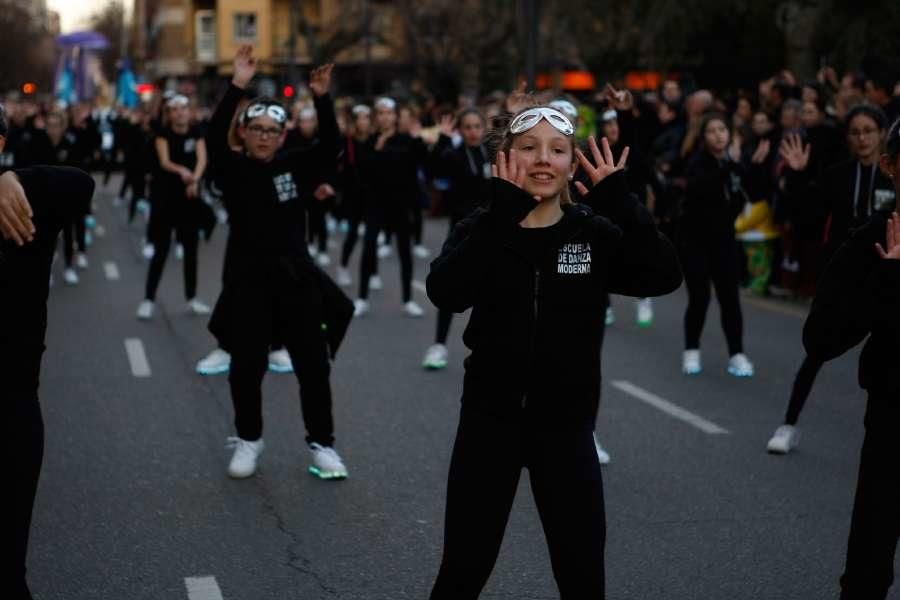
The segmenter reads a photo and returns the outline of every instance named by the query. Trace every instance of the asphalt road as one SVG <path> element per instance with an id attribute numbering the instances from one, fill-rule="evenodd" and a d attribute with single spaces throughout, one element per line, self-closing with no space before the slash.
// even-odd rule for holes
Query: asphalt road
<path id="1" fill-rule="evenodd" d="M 349 467 L 349 480 L 325 483 L 310 476 L 295 378 L 270 373 L 264 384 L 265 450 L 258 474 L 250 480 L 232 481 L 224 473 L 231 453 L 223 445 L 233 430 L 227 378 L 196 376 L 193 365 L 215 345 L 203 319 L 185 314 L 180 264 L 171 258 L 161 286 L 157 316 L 151 323 L 138 322 L 133 315 L 142 296 L 147 264 L 140 256 L 140 226 L 126 227 L 124 208 L 113 208 L 111 186 L 98 188 L 96 218 L 105 231 L 89 249 L 90 266 L 77 287 L 64 287 L 59 265 L 49 304 L 49 326 L 41 389 L 47 439 L 30 548 L 30 582 L 38 599 L 101 599 L 277 600 L 426 598 L 440 561 L 445 481 L 458 414 L 464 352 L 460 338 L 464 317 L 452 325 L 450 368 L 427 374 L 418 365 L 434 334 L 435 311 L 419 288 L 414 294 L 427 310 L 425 319 L 411 320 L 400 313 L 399 270 L 395 257 L 381 262 L 386 289 L 372 295 L 372 315 L 354 322 L 333 369 L 337 447 Z M 837 598 L 863 431 L 864 396 L 856 384 L 856 351 L 824 367 L 801 421 L 801 449 L 787 457 L 767 456 L 764 445 L 782 418 L 794 373 L 800 362 L 803 306 L 756 301 L 745 305 L 745 346 L 759 373 L 753 380 L 737 380 L 725 374 L 726 352 L 714 305 L 704 335 L 704 374 L 688 379 L 680 374 L 681 320 L 686 298 L 682 290 L 655 302 L 656 320 L 649 330 L 635 327 L 632 299 L 614 298 L 618 321 L 608 332 L 603 359 L 605 381 L 598 431 L 613 460 L 604 470 L 608 527 L 607 576 L 609 599 L 810 599 Z M 558 598 L 541 528 L 525 476 L 522 481 L 499 560 L 483 598 L 521 599 Z M 218 294 L 226 227 L 220 227 L 201 253 L 200 297 L 212 303 Z M 144 350 L 149 374 L 134 376 L 125 341 Z M 447 231 L 444 220 L 427 223 L 426 244 L 436 251 Z M 685 421 L 637 397 L 652 394 L 688 412 Z M 424 281 L 428 261 L 415 261 L 415 280 Z M 120 278 L 110 281 L 108 263 L 114 262 Z M 708 434 L 698 423 L 726 430 Z M 900 585 L 889 597 L 900 600 Z"/>

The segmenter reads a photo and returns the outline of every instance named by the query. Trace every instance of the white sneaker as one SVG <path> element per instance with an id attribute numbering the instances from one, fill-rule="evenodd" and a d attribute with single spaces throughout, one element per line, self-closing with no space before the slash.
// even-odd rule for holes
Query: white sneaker
<path id="1" fill-rule="evenodd" d="M 88 268 L 88 261 L 87 256 L 83 253 L 77 253 L 75 262 L 78 269 L 84 270 Z"/>
<path id="2" fill-rule="evenodd" d="M 610 326 L 614 324 L 615 320 L 615 316 L 613 308 L 610 306 L 606 308 L 605 321 L 605 325 Z"/>
<path id="3" fill-rule="evenodd" d="M 446 368 L 448 361 L 448 350 L 444 344 L 434 344 L 427 349 L 422 365 L 425 370 L 440 370 Z"/>
<path id="4" fill-rule="evenodd" d="M 307 248 L 308 250 L 309 255 L 314 259 L 316 258 L 318 253 L 317 248 L 314 244 L 308 244 Z"/>
<path id="5" fill-rule="evenodd" d="M 417 318 L 424 316 L 424 311 L 421 306 L 414 301 L 410 300 L 403 305 L 403 311 L 405 315 L 410 317 Z"/>
<path id="6" fill-rule="evenodd" d="M 794 426 L 785 424 L 778 427 L 767 445 L 767 452 L 774 454 L 785 455 L 798 446 L 800 435 L 800 431 Z"/>
<path id="7" fill-rule="evenodd" d="M 419 244 L 414 246 L 413 253 L 416 258 L 423 259 L 430 257 L 431 253 L 429 249 L 423 245 Z"/>
<path id="8" fill-rule="evenodd" d="M 211 313 L 211 308 L 207 305 L 201 301 L 195 298 L 187 301 L 187 311 L 192 314 L 197 315 L 207 315 Z"/>
<path id="9" fill-rule="evenodd" d="M 176 244 L 175 249 L 175 256 L 176 260 L 183 260 L 184 256 L 184 248 L 182 244 Z"/>
<path id="10" fill-rule="evenodd" d="M 327 267 L 331 265 L 331 260 L 328 254 L 323 252 L 317 255 L 316 260 L 317 264 L 321 267 Z"/>
<path id="11" fill-rule="evenodd" d="M 231 357 L 229 353 L 217 347 L 208 355 L 197 363 L 196 368 L 196 372 L 201 375 L 213 375 L 222 374 L 228 372 L 230 368 Z"/>
<path id="12" fill-rule="evenodd" d="M 682 372 L 687 375 L 694 375 L 699 374 L 702 370 L 700 350 L 696 349 L 686 350 L 683 353 L 682 368 Z"/>
<path id="13" fill-rule="evenodd" d="M 64 282 L 68 285 L 77 285 L 79 282 L 79 277 L 76 271 L 72 268 L 68 268 L 64 270 Z"/>
<path id="14" fill-rule="evenodd" d="M 339 266 L 337 273 L 337 282 L 339 286 L 343 287 L 347 287 L 352 285 L 352 279 L 348 270 L 344 267 Z M 371 279 L 370 281 L 370 288 L 371 286 Z"/>
<path id="15" fill-rule="evenodd" d="M 289 373 L 293 372 L 293 364 L 287 349 L 281 349 L 270 352 L 268 356 L 268 367 L 272 372 L 279 373 Z"/>
<path id="16" fill-rule="evenodd" d="M 265 445 L 263 440 L 251 441 L 244 440 L 238 437 L 228 437 L 228 447 L 234 448 L 234 452 L 228 468 L 228 475 L 233 478 L 246 478 L 251 476 L 256 472 L 258 458 L 264 449 Z"/>
<path id="17" fill-rule="evenodd" d="M 148 243 L 143 245 L 142 253 L 143 257 L 147 260 L 151 260 L 155 253 L 155 247 L 151 244 Z"/>
<path id="18" fill-rule="evenodd" d="M 143 320 L 147 321 L 152 319 L 154 311 L 155 306 L 153 301 L 146 299 L 139 304 L 136 315 L 139 320 Z"/>
<path id="19" fill-rule="evenodd" d="M 636 322 L 639 327 L 648 327 L 652 324 L 654 316 L 652 304 L 652 300 L 649 298 L 644 298 L 636 300 Z"/>
<path id="20" fill-rule="evenodd" d="M 354 301 L 354 317 L 360 317 L 364 316 L 370 312 L 370 305 L 368 301 L 363 299 L 358 299 Z"/>
<path id="21" fill-rule="evenodd" d="M 369 289 L 375 291 L 379 291 L 383 289 L 383 282 L 379 275 L 375 274 L 370 276 L 369 285 Z"/>
<path id="22" fill-rule="evenodd" d="M 737 353 L 729 359 L 727 370 L 728 373 L 736 377 L 752 377 L 754 374 L 754 365 L 749 360 L 746 355 L 742 353 Z"/>
<path id="23" fill-rule="evenodd" d="M 611 459 L 609 454 L 600 444 L 598 436 L 595 431 L 593 434 L 598 461 L 602 465 L 609 464 Z"/>
<path id="24" fill-rule="evenodd" d="M 378 258 L 384 259 L 390 257 L 392 254 L 392 250 L 391 246 L 387 244 L 379 245 L 377 252 Z"/>
<path id="25" fill-rule="evenodd" d="M 311 443 L 309 446 L 312 456 L 312 465 L 309 466 L 309 472 L 322 479 L 330 480 L 335 479 L 344 479 L 349 475 L 346 468 L 337 452 L 332 447 L 324 447 L 317 443 Z"/>

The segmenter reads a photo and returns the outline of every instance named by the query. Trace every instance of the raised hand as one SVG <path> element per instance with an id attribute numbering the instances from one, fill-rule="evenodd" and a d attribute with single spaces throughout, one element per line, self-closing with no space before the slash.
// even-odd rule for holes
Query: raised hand
<path id="1" fill-rule="evenodd" d="M 0 235 L 22 247 L 24 243 L 32 241 L 35 230 L 32 220 L 33 214 L 31 207 L 27 200 L 24 190 L 16 175 L 10 171 L 0 176 Z"/>
<path id="2" fill-rule="evenodd" d="M 328 63 L 315 68 L 310 74 L 310 78 L 309 87 L 315 96 L 322 96 L 328 92 L 331 84 L 331 75 L 334 65 L 333 63 Z"/>
<path id="3" fill-rule="evenodd" d="M 799 134 L 790 134 L 780 143 L 779 154 L 793 171 L 802 171 L 806 169 L 809 163 L 810 153 L 811 148 L 809 144 L 803 145 Z"/>
<path id="4" fill-rule="evenodd" d="M 323 201 L 335 195 L 334 189 L 328 183 L 324 183 L 319 185 L 313 193 L 313 197 L 318 201 Z"/>
<path id="5" fill-rule="evenodd" d="M 233 62 L 234 74 L 232 79 L 232 83 L 239 88 L 245 88 L 255 75 L 257 64 L 257 59 L 252 55 L 253 47 L 250 45 L 241 45 L 238 49 Z"/>
<path id="6" fill-rule="evenodd" d="M 503 151 L 497 151 L 496 162 L 491 167 L 492 176 L 505 180 L 520 188 L 524 187 L 525 169 L 520 167 L 517 160 L 515 149 L 510 149 L 508 157 Z"/>
<path id="7" fill-rule="evenodd" d="M 616 90 L 611 84 L 607 83 L 603 93 L 603 95 L 611 107 L 618 111 L 629 111 L 633 109 L 634 105 L 634 100 L 630 91 L 626 90 Z"/>
<path id="8" fill-rule="evenodd" d="M 506 100 L 506 110 L 514 114 L 525 108 L 529 107 L 533 103 L 529 94 L 525 92 L 526 88 L 527 82 L 522 80 L 517 87 L 517 88 L 510 93 Z"/>
<path id="9" fill-rule="evenodd" d="M 454 129 L 454 118 L 452 114 L 444 114 L 440 119 L 438 124 L 439 126 L 439 130 L 441 134 L 449 137 L 452 136 Z"/>
<path id="10" fill-rule="evenodd" d="M 886 250 L 878 243 L 875 244 L 877 252 L 882 259 L 900 260 L 900 215 L 895 211 L 887 221 L 886 228 Z"/>
<path id="11" fill-rule="evenodd" d="M 762 139 L 751 157 L 751 162 L 754 164 L 761 164 L 765 161 L 769 154 L 771 146 L 770 141 L 766 138 Z"/>
<path id="12" fill-rule="evenodd" d="M 580 149 L 575 150 L 578 161 L 588 175 L 592 185 L 596 185 L 610 175 L 618 171 L 624 170 L 630 149 L 626 146 L 617 164 L 615 161 L 609 143 L 606 137 L 601 138 L 602 153 L 594 137 L 590 135 L 588 143 L 595 165 L 588 159 Z M 590 191 L 580 182 L 576 182 L 575 187 L 581 195 L 587 195 Z"/>

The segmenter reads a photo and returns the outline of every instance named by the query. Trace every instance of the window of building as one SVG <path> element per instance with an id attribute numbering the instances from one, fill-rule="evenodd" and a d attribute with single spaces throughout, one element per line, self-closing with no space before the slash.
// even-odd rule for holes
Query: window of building
<path id="1" fill-rule="evenodd" d="M 257 20 L 256 13 L 249 13 L 243 12 L 234 14 L 234 41 L 237 43 L 253 43 L 257 41 Z"/>

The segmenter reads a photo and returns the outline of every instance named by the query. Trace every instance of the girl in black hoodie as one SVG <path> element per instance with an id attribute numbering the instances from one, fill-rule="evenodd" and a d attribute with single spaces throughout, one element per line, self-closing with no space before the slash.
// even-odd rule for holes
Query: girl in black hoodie
<path id="1" fill-rule="evenodd" d="M 734 223 L 747 198 L 742 185 L 742 177 L 746 177 L 748 169 L 730 154 L 731 137 L 728 121 L 723 115 L 713 113 L 704 117 L 700 125 L 701 148 L 686 169 L 687 187 L 681 226 L 682 240 L 680 247 L 688 295 L 688 302 L 684 318 L 685 340 L 682 369 L 686 375 L 693 375 L 701 372 L 700 339 L 710 299 L 710 284 L 715 288 L 730 357 L 727 369 L 733 376 L 748 377 L 754 375 L 754 367 L 743 352 L 742 338 L 743 326 L 739 295 L 740 272 L 735 237 Z M 751 159 L 752 171 L 759 171 L 768 151 L 768 145 L 761 145 Z"/>
<path id="2" fill-rule="evenodd" d="M 572 204 L 566 186 L 577 165 L 571 121 L 554 108 L 541 107 L 523 110 L 505 128 L 485 206 L 457 224 L 427 277 L 427 293 L 438 309 L 472 313 L 463 340 L 472 353 L 466 358 L 461 417 L 449 473 L 443 559 L 431 599 L 477 599 L 494 565 L 523 466 L 528 467 L 534 495 L 548 541 L 553 570 L 563 599 L 603 598 L 605 522 L 601 475 L 592 435 L 600 389 L 600 336 L 605 295 L 609 292 L 644 297 L 669 293 L 680 285 L 681 275 L 674 249 L 657 230 L 650 212 L 624 192 L 624 157 L 616 164 L 605 141 L 603 155 L 592 139 L 590 144 L 596 167 L 580 153 L 578 159 L 589 174 L 594 189 L 578 185 L 587 202 Z"/>
<path id="3" fill-rule="evenodd" d="M 803 343 L 809 355 L 827 360 L 841 355 L 865 340 L 859 363 L 859 384 L 868 394 L 865 421 L 865 432 L 847 550 L 846 566 L 841 581 L 841 600 L 884 600 L 894 579 L 894 557 L 900 533 L 900 452 L 900 380 L 897 375 L 897 358 L 900 353 L 900 216 L 896 199 L 900 197 L 900 120 L 887 132 L 886 152 L 880 159 L 880 170 L 893 181 L 895 204 L 890 216 L 877 211 L 838 249 L 819 281 L 815 298 L 803 329 Z"/>
<path id="4" fill-rule="evenodd" d="M 490 165 L 483 140 L 486 122 L 484 117 L 476 108 L 468 108 L 460 112 L 455 121 L 455 128 L 460 132 L 462 143 L 454 148 L 451 137 L 454 127 L 454 121 L 451 115 L 446 115 L 440 122 L 441 134 L 432 152 L 433 174 L 447 178 L 450 186 L 443 196 L 445 208 L 450 218 L 450 234 L 458 222 L 467 216 L 476 208 L 478 200 L 482 198 L 491 176 Z M 448 353 L 446 344 L 452 319 L 452 311 L 439 310 L 435 343 L 427 349 L 423 362 L 423 369 L 438 370 L 447 367 Z"/>

